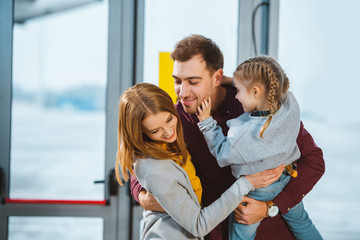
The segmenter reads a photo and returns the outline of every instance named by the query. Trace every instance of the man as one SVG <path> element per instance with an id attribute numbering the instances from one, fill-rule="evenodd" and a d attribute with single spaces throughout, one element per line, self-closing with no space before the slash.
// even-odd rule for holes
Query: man
<path id="1" fill-rule="evenodd" d="M 197 109 L 203 99 L 210 96 L 212 104 L 212 116 L 222 128 L 225 136 L 228 130 L 226 121 L 236 117 L 243 113 L 242 105 L 235 99 L 236 91 L 233 87 L 221 84 L 223 77 L 223 56 L 219 48 L 212 40 L 200 35 L 193 35 L 179 41 L 171 55 L 174 63 L 173 77 L 175 81 L 175 91 L 178 97 L 176 107 L 181 119 L 186 143 L 194 165 L 203 187 L 202 206 L 207 206 L 219 197 L 235 180 L 231 173 L 230 167 L 220 168 L 208 149 L 202 134 L 197 126 L 198 120 L 196 115 Z M 256 239 L 295 239 L 280 214 L 268 218 L 268 209 L 274 209 L 273 205 L 279 208 L 281 214 L 285 214 L 294 206 L 309 192 L 324 173 L 325 167 L 321 149 L 317 147 L 311 136 L 301 125 L 297 141 L 302 156 L 298 161 L 298 168 L 299 176 L 291 181 L 272 202 L 268 203 L 245 197 L 246 204 L 240 205 L 235 212 L 236 221 L 245 224 L 251 224 L 262 221 L 257 231 Z M 131 188 L 134 198 L 146 209 L 156 211 L 163 211 L 161 207 L 152 196 L 148 193 L 132 177 Z M 207 235 L 204 239 L 228 239 L 228 218 Z"/>

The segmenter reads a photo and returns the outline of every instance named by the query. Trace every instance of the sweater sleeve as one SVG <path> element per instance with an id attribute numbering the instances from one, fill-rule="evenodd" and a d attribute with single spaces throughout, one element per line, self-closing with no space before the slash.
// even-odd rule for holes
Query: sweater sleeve
<path id="1" fill-rule="evenodd" d="M 276 167 L 283 163 L 287 164 L 299 159 L 300 153 L 296 141 L 300 125 L 300 113 L 299 106 L 293 94 L 289 92 L 286 102 L 284 102 L 278 112 L 273 115 L 271 123 L 264 132 L 263 138 L 259 135 L 260 130 L 267 118 L 255 117 L 251 117 L 249 113 L 245 113 L 237 118 L 228 121 L 229 130 L 227 138 L 224 136 L 221 129 L 211 117 L 198 124 L 204 136 L 210 151 L 217 159 L 219 166 L 223 167 L 231 164 L 244 165 L 253 164 L 254 170 L 261 171 L 270 168 Z M 264 162 L 266 162 L 266 168 L 261 169 L 261 165 L 265 167 Z"/>
<path id="2" fill-rule="evenodd" d="M 174 169 L 174 166 L 166 165 L 166 173 L 158 170 L 145 173 L 145 171 L 141 171 L 137 172 L 137 176 L 141 184 L 150 192 L 151 192 L 160 204 L 171 217 L 181 226 L 196 237 L 201 237 L 207 234 L 221 222 L 241 203 L 243 196 L 251 190 L 254 190 L 253 186 L 249 183 L 245 177 L 240 178 L 212 204 L 202 209 L 199 206 L 191 197 L 188 192 L 190 190 L 183 185 L 185 184 L 178 182 L 178 176 L 182 174 L 178 169 Z"/>
<path id="3" fill-rule="evenodd" d="M 297 163 L 298 177 L 296 178 L 292 178 L 291 180 L 278 196 L 273 200 L 274 202 L 279 208 L 282 214 L 286 214 L 289 210 L 297 204 L 304 198 L 307 193 L 311 191 L 314 186 L 322 176 L 325 171 L 325 164 L 322 151 L 315 143 L 312 137 L 303 126 L 301 122 L 300 131 L 297 139 L 297 143 L 301 152 L 301 156 Z"/>
<path id="4" fill-rule="evenodd" d="M 139 196 L 140 192 L 144 189 L 143 188 L 138 181 L 136 177 L 137 176 L 131 175 L 130 182 L 130 188 L 131 194 L 134 199 L 135 200 L 139 203 L 140 203 L 139 200 Z"/>
<path id="5" fill-rule="evenodd" d="M 229 140 L 223 133 L 221 128 L 213 118 L 210 117 L 203 121 L 198 123 L 199 129 L 203 134 L 206 142 L 211 153 L 216 159 L 220 167 L 224 167 L 233 164 L 239 164 L 244 161 L 240 153 L 236 148 L 232 146 Z"/>

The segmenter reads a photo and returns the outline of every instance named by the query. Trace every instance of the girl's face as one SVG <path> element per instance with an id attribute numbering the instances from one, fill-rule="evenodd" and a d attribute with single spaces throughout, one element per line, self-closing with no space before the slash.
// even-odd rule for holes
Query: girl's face
<path id="1" fill-rule="evenodd" d="M 242 105 L 245 112 L 250 112 L 257 109 L 256 108 L 258 102 L 253 91 L 250 89 L 249 91 L 248 88 L 240 81 L 242 80 L 235 77 L 233 79 L 235 87 L 236 87 L 237 91 L 237 93 L 235 97 Z"/>
<path id="2" fill-rule="evenodd" d="M 169 112 L 158 112 L 160 113 L 148 115 L 142 122 L 142 129 L 143 133 L 147 135 L 151 140 L 163 142 L 167 143 L 171 143 L 175 141 L 177 138 L 177 132 L 176 132 L 178 120 L 176 116 Z"/>

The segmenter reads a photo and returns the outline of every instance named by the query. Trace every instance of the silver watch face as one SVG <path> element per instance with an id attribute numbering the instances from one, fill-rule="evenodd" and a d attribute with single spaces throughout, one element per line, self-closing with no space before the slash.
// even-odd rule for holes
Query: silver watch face
<path id="1" fill-rule="evenodd" d="M 275 217 L 279 212 L 279 208 L 276 206 L 271 206 L 268 210 L 268 215 L 271 217 Z"/>

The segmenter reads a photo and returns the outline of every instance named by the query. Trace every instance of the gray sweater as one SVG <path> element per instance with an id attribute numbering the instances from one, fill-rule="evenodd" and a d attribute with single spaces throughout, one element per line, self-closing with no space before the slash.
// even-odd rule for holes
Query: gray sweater
<path id="1" fill-rule="evenodd" d="M 171 160 L 161 160 L 150 158 L 137 160 L 134 166 L 136 175 L 139 182 L 148 192 L 152 193 L 161 206 L 165 209 L 166 213 L 155 212 L 144 210 L 143 217 L 144 224 L 142 230 L 141 239 L 201 239 L 229 215 L 240 203 L 242 199 L 249 191 L 254 190 L 253 186 L 249 183 L 245 177 L 239 178 L 228 190 L 224 192 L 220 198 L 207 207 L 202 209 L 194 192 L 187 174 L 178 164 Z"/>
<path id="2" fill-rule="evenodd" d="M 243 175 L 248 175 L 276 167 L 284 163 L 288 164 L 296 160 L 300 157 L 300 152 L 297 145 L 296 140 L 299 133 L 300 123 L 300 111 L 299 106 L 293 94 L 289 91 L 287 98 L 278 111 L 274 114 L 271 122 L 263 134 L 263 139 L 259 136 L 260 130 L 268 118 L 252 116 L 250 112 L 245 112 L 237 118 L 226 121 L 229 128 L 227 137 L 223 135 L 221 128 L 211 116 L 204 121 L 197 123 L 204 136 L 210 151 L 217 160 L 220 167 L 231 166 L 233 176 L 237 178 Z"/>

